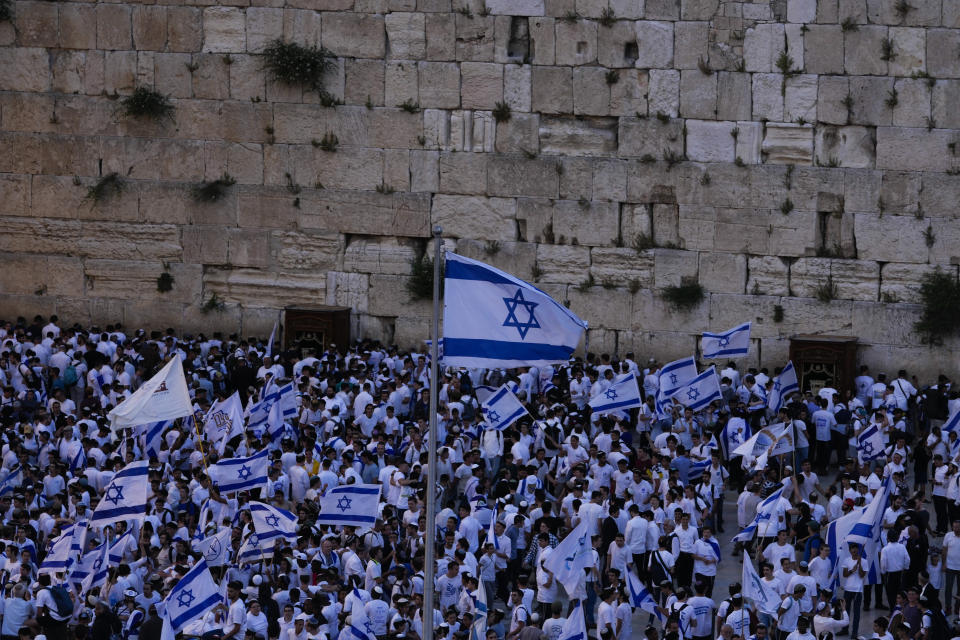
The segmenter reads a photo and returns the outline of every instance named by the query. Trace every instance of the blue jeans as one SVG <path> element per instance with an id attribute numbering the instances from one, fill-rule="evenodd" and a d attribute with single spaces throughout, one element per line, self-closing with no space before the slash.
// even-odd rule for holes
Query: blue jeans
<path id="1" fill-rule="evenodd" d="M 595 625 L 594 615 L 597 599 L 597 594 L 595 588 L 594 589 L 595 582 L 586 582 L 586 599 L 584 612 L 587 629 Z"/>
<path id="2" fill-rule="evenodd" d="M 846 603 L 846 610 L 850 619 L 850 628 L 849 638 L 855 638 L 858 634 L 863 597 L 863 593 L 844 590 L 844 599 Z"/>

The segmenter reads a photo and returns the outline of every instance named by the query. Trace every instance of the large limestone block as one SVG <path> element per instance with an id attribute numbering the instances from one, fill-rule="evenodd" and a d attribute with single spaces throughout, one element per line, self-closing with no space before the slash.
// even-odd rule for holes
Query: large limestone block
<path id="1" fill-rule="evenodd" d="M 610 114 L 616 116 L 628 116 L 647 113 L 647 99 L 649 92 L 649 75 L 647 71 L 632 69 L 621 71 L 619 81 L 610 87 Z"/>
<path id="2" fill-rule="evenodd" d="M 533 281 L 533 268 L 536 261 L 536 244 L 524 242 L 502 242 L 496 243 L 464 238 L 457 241 L 456 248 L 457 253 L 464 256 L 485 262 L 523 279 Z"/>
<path id="3" fill-rule="evenodd" d="M 774 164 L 810 164 L 813 152 L 813 128 L 808 125 L 799 125 L 780 123 L 776 124 L 768 123 L 762 145 L 762 151 L 766 156 L 767 162 Z"/>
<path id="4" fill-rule="evenodd" d="M 207 7 L 203 13 L 203 31 L 204 37 L 203 52 L 235 52 L 240 53 L 246 51 L 246 22 L 243 11 L 235 7 Z"/>
<path id="5" fill-rule="evenodd" d="M 747 276 L 747 256 L 725 253 L 708 253 L 704 252 L 699 254 L 699 260 L 698 271 L 701 284 L 710 292 L 731 293 L 743 293 Z"/>
<path id="6" fill-rule="evenodd" d="M 409 281 L 409 276 L 371 274 L 369 278 L 368 312 L 375 315 L 398 316 L 429 317 L 431 312 L 431 305 L 429 300 L 412 300 L 406 288 Z M 423 336 L 419 338 L 422 344 Z"/>
<path id="7" fill-rule="evenodd" d="M 619 156 L 624 157 L 641 157 L 649 155 L 659 160 L 665 152 L 669 152 L 679 155 L 683 154 L 682 121 L 674 120 L 664 123 L 657 118 L 621 118 L 619 131 Z"/>
<path id="8" fill-rule="evenodd" d="M 652 211 L 653 239 L 657 246 L 670 247 L 680 247 L 682 244 L 679 228 L 679 213 L 677 204 L 652 204 Z"/>
<path id="9" fill-rule="evenodd" d="M 131 7 L 115 4 L 97 4 L 97 48 L 107 50 L 126 50 L 132 48 L 132 34 Z"/>
<path id="10" fill-rule="evenodd" d="M 654 281 L 654 261 L 652 253 L 648 251 L 638 252 L 632 248 L 608 248 L 594 247 L 591 252 L 591 262 L 590 273 L 594 276 L 594 280 L 602 285 L 606 283 L 621 287 L 639 287 L 645 289 L 652 288 Z"/>
<path id="11" fill-rule="evenodd" d="M 844 64 L 843 41 L 843 33 L 840 26 L 836 24 L 817 24 L 808 26 L 808 31 L 804 38 L 804 70 L 809 73 L 818 74 L 842 74 Z"/>
<path id="12" fill-rule="evenodd" d="M 6 216 L 26 216 L 30 213 L 31 181 L 30 176 L 22 176 L 6 175 L 0 177 L 0 202 L 2 202 L 2 213 Z"/>
<path id="13" fill-rule="evenodd" d="M 555 18 L 543 17 L 545 18 L 530 18 L 528 22 L 530 45 L 531 62 L 536 65 L 551 65 L 555 64 L 556 41 Z"/>
<path id="14" fill-rule="evenodd" d="M 919 193 L 920 204 L 924 213 L 929 216 L 950 218 L 956 216 L 956 203 L 960 201 L 960 181 L 954 176 L 938 173 L 925 173 L 922 177 L 922 188 Z"/>
<path id="15" fill-rule="evenodd" d="M 709 294 L 705 296 L 703 301 L 691 308 L 682 311 L 674 308 L 662 296 L 662 292 L 654 290 L 642 290 L 633 296 L 633 323 L 631 328 L 635 330 L 651 330 L 655 331 L 666 330 L 687 333 L 701 333 L 710 327 L 709 313 L 710 307 Z"/>
<path id="16" fill-rule="evenodd" d="M 449 13 L 427 13 L 426 18 L 426 37 L 427 41 L 426 56 L 428 60 L 447 61 L 456 59 L 456 16 Z"/>
<path id="17" fill-rule="evenodd" d="M 926 80 L 906 78 L 898 78 L 895 83 L 898 99 L 897 103 L 893 110 L 893 119 L 892 124 L 896 126 L 913 127 L 924 127 L 931 123 L 944 128 L 953 128 L 951 123 L 932 123 L 930 119 L 931 111 L 931 89 Z"/>
<path id="18" fill-rule="evenodd" d="M 557 197 L 559 178 L 556 161 L 552 159 L 529 159 L 505 156 L 496 156 L 490 160 L 488 168 L 488 194 L 496 196 L 520 196 Z"/>
<path id="19" fill-rule="evenodd" d="M 436 195 L 433 202 L 431 220 L 432 224 L 442 226 L 446 235 L 450 237 L 497 241 L 513 241 L 517 239 L 516 222 L 516 201 L 511 198 L 489 198 L 468 196 Z"/>
<path id="20" fill-rule="evenodd" d="M 440 153 L 439 168 L 440 191 L 444 193 L 463 194 L 470 194 L 483 193 L 486 189 L 488 156 L 481 154 L 451 153 Z"/>
<path id="21" fill-rule="evenodd" d="M 889 62 L 889 74 L 897 76 L 908 76 L 926 70 L 926 30 L 922 28 L 898 27 L 891 27 L 888 32 L 897 56 Z"/>
<path id="22" fill-rule="evenodd" d="M 328 271 L 325 295 L 325 303 L 329 306 L 343 306 L 350 307 L 353 311 L 362 313 L 368 311 L 369 301 L 369 274 Z"/>
<path id="23" fill-rule="evenodd" d="M 530 112 L 532 99 L 531 92 L 531 65 L 509 65 L 504 68 L 504 82 L 503 89 L 504 101 L 516 112 Z"/>
<path id="24" fill-rule="evenodd" d="M 460 107 L 460 69 L 456 63 L 433 62 L 419 62 L 418 67 L 418 76 L 423 79 L 419 87 L 419 102 L 422 108 L 443 108 L 454 109 Z"/>
<path id="25" fill-rule="evenodd" d="M 872 343 L 905 345 L 915 343 L 918 338 L 913 329 L 915 322 L 919 319 L 918 306 L 913 304 L 891 304 L 880 301 L 854 303 L 852 311 L 853 334 L 860 338 L 861 343 Z M 911 362 L 910 373 L 915 374 L 915 368 Z"/>
<path id="26" fill-rule="evenodd" d="M 931 131 L 915 128 L 877 127 L 877 169 L 903 169 L 944 172 L 952 168 L 952 156 L 948 153 L 930 153 L 935 149 L 945 149 L 953 141 L 953 135 L 949 130 L 935 129 Z"/>
<path id="27" fill-rule="evenodd" d="M 659 289 L 667 287 L 679 286 L 698 277 L 698 252 L 666 249 L 655 249 L 654 254 L 654 286 Z"/>
<path id="28" fill-rule="evenodd" d="M 752 117 L 751 79 L 750 75 L 745 73 L 722 72 L 718 73 L 718 83 L 717 120 L 748 120 Z"/>
<path id="29" fill-rule="evenodd" d="M 682 117 L 706 119 L 716 117 L 717 105 L 717 74 L 704 75 L 699 69 L 681 71 L 680 94 L 680 113 Z"/>
<path id="30" fill-rule="evenodd" d="M 631 21 L 618 21 L 609 28 L 602 28 L 598 34 L 598 61 L 601 66 L 609 68 L 616 68 L 633 67 L 635 62 L 632 56 L 628 57 L 626 54 L 630 44 L 636 45 L 636 31 Z"/>
<path id="31" fill-rule="evenodd" d="M 747 268 L 749 276 L 746 283 L 746 291 L 750 294 L 756 293 L 761 295 L 778 296 L 784 296 L 789 294 L 789 279 L 790 269 L 789 262 L 775 256 L 750 256 L 748 260 Z"/>
<path id="32" fill-rule="evenodd" d="M 464 109 L 493 109 L 497 103 L 503 101 L 503 65 L 493 63 L 463 62 L 461 66 L 461 101 Z"/>
<path id="33" fill-rule="evenodd" d="M 86 285 L 86 293 L 91 296 L 134 300 L 141 299 L 187 303 L 199 301 L 202 269 L 199 265 L 189 265 L 172 263 L 167 266 L 160 262 L 135 261 L 106 259 L 87 259 L 84 264 L 84 277 Z M 166 293 L 158 291 L 157 280 L 165 270 L 173 277 L 172 289 Z"/>
<path id="34" fill-rule="evenodd" d="M 732 128 L 731 123 L 699 120 L 686 120 L 687 134 L 686 143 L 688 160 L 702 162 L 733 162 L 735 155 L 735 141 L 731 133 Z"/>
<path id="35" fill-rule="evenodd" d="M 817 128 L 815 145 L 816 149 L 816 162 L 821 166 L 831 166 L 838 165 L 843 167 L 864 168 L 873 168 L 875 161 L 875 142 L 873 132 L 870 128 L 856 126 L 840 127 L 821 126 Z"/>
<path id="36" fill-rule="evenodd" d="M 586 20 L 578 20 L 574 22 L 560 21 L 556 22 L 556 65 L 572 66 L 594 64 L 597 59 L 597 48 L 598 26 L 597 22 Z"/>
<path id="37" fill-rule="evenodd" d="M 890 125 L 893 111 L 885 104 L 894 86 L 893 78 L 877 77 L 854 77 L 849 80 L 849 95 L 853 100 L 853 106 L 850 120 L 850 124 L 873 125 Z"/>
<path id="38" fill-rule="evenodd" d="M 494 15 L 535 16 L 545 16 L 544 0 L 487 0 L 486 5 L 487 9 Z"/>
<path id="39" fill-rule="evenodd" d="M 955 78 L 960 77 L 960 65 L 957 65 L 957 57 L 953 53 L 960 49 L 960 32 L 956 28 L 951 29 L 928 29 L 926 33 L 926 56 L 927 70 L 932 77 L 939 78 Z M 951 3 L 960 7 L 959 1 Z M 960 15 L 959 7 L 956 14 Z"/>
<path id="40" fill-rule="evenodd" d="M 521 153 L 526 152 L 535 153 L 539 152 L 539 142 L 540 116 L 536 114 L 514 113 L 508 121 L 499 123 L 496 128 L 496 151 L 500 153 Z"/>
<path id="41" fill-rule="evenodd" d="M 283 27 L 284 13 L 282 8 L 250 7 L 246 11 L 246 24 L 247 50 L 252 53 L 262 53 L 264 49 L 270 42 L 283 36 Z"/>
<path id="42" fill-rule="evenodd" d="M 739 253 L 765 254 L 770 252 L 773 229 L 771 227 L 768 214 L 765 221 L 762 213 L 755 213 L 751 210 L 745 209 L 722 209 L 717 209 L 717 222 L 715 226 L 715 238 L 712 250 Z M 762 221 L 766 223 L 762 226 L 758 226 Z"/>
<path id="43" fill-rule="evenodd" d="M 888 30 L 886 26 L 860 25 L 857 30 L 850 30 L 844 33 L 844 67 L 847 74 L 854 75 L 886 75 L 888 70 L 886 61 L 881 59 L 883 41 L 888 37 Z"/>
<path id="44" fill-rule="evenodd" d="M 564 157 L 560 166 L 561 175 L 560 184 L 560 197 L 570 199 L 593 199 L 593 178 L 595 170 L 594 161 L 584 157 Z"/>
<path id="45" fill-rule="evenodd" d="M 904 214 L 918 215 L 919 209 L 920 193 L 922 186 L 921 174 L 911 171 L 887 171 L 883 173 L 879 192 L 883 202 L 883 213 Z M 879 202 L 874 207 L 879 211 L 880 207 Z"/>
<path id="46" fill-rule="evenodd" d="M 818 80 L 817 76 L 808 74 L 802 74 L 788 78 L 786 82 L 784 104 L 784 120 L 790 122 L 815 122 L 817 114 Z"/>
<path id="47" fill-rule="evenodd" d="M 554 243 L 556 239 L 553 229 L 553 200 L 544 199 L 522 198 L 517 201 L 517 223 L 520 239 L 530 243 Z"/>
<path id="48" fill-rule="evenodd" d="M 555 202 L 553 220 L 553 231 L 559 243 L 568 242 L 575 245 L 598 246 L 609 246 L 615 242 L 619 234 L 619 207 L 617 203 L 591 201 L 584 203 L 566 200 L 560 200 Z"/>
<path id="49" fill-rule="evenodd" d="M 849 83 L 847 77 L 833 76 L 821 76 L 818 81 L 819 89 L 818 93 L 817 116 L 818 121 L 828 124 L 841 125 L 848 124 L 850 117 L 845 101 L 849 92 Z"/>
<path id="50" fill-rule="evenodd" d="M 389 105 L 398 105 L 406 103 L 415 103 L 418 99 L 419 92 L 418 81 L 418 68 L 416 63 L 410 62 L 391 61 L 386 63 L 384 73 L 385 77 L 384 96 L 384 104 Z"/>
<path id="51" fill-rule="evenodd" d="M 938 265 L 918 264 L 888 263 L 882 265 L 880 275 L 879 300 L 883 302 L 921 303 L 919 284 L 925 275 L 932 272 L 936 269 L 940 269 L 949 273 L 955 273 L 956 267 L 952 265 Z"/>
<path id="52" fill-rule="evenodd" d="M 574 286 L 568 288 L 567 293 L 571 310 L 588 323 L 591 328 L 599 328 L 622 329 L 631 327 L 632 303 L 632 296 L 626 294 L 625 290 L 612 288 L 614 283 L 611 281 L 600 282 L 595 286 L 584 288 Z M 594 347 L 594 341 L 591 337 L 591 351 Z"/>
<path id="53" fill-rule="evenodd" d="M 674 50 L 674 67 L 681 69 L 697 69 L 701 63 L 706 63 L 709 58 L 709 22 L 684 21 L 675 24 Z"/>
<path id="54" fill-rule="evenodd" d="M 384 21 L 389 45 L 390 58 L 408 60 L 423 60 L 426 54 L 426 25 L 425 14 L 410 12 L 394 12 L 386 14 Z"/>
<path id="55" fill-rule="evenodd" d="M 844 335 L 849 335 L 852 328 L 851 322 L 853 302 L 845 300 L 833 300 L 828 303 L 821 302 L 815 298 L 808 298 L 786 297 L 781 300 L 781 304 L 784 310 L 784 320 L 782 324 L 784 334 L 798 333 L 804 331 L 809 327 L 819 327 L 825 334 Z M 787 360 L 785 357 L 778 366 Z"/>
<path id="56" fill-rule="evenodd" d="M 362 58 L 382 58 L 385 54 L 385 35 L 384 18 L 378 15 L 343 12 L 325 14 L 322 23 L 322 39 L 324 46 L 338 56 Z"/>
<path id="57" fill-rule="evenodd" d="M 213 267 L 204 269 L 202 278 L 203 292 L 216 295 L 226 303 L 238 303 L 246 305 L 279 308 L 299 304 L 316 305 L 319 300 L 325 300 L 326 278 L 312 272 L 299 274 L 245 268 L 239 269 Z"/>
<path id="58" fill-rule="evenodd" d="M 48 91 L 51 79 L 48 53 L 44 48 L 3 47 L 0 50 L 0 85 L 7 91 L 39 92 Z"/>
<path id="59" fill-rule="evenodd" d="M 886 214 L 881 218 L 878 214 L 858 213 L 855 216 L 855 235 L 857 239 L 858 257 L 863 260 L 874 260 L 880 262 L 923 263 L 927 262 L 929 252 L 924 239 L 923 233 L 926 228 L 926 224 L 912 216 L 899 216 Z"/>
<path id="60" fill-rule="evenodd" d="M 638 57 L 635 63 L 636 68 L 651 68 L 666 69 L 671 67 L 673 62 L 674 40 L 674 23 L 649 20 L 638 20 L 635 24 L 638 47 Z"/>
<path id="61" fill-rule="evenodd" d="M 779 336 L 781 325 L 772 321 L 775 306 L 780 302 L 778 297 L 770 296 L 722 293 L 712 292 L 710 298 L 710 317 L 711 325 L 715 328 L 725 328 L 732 327 L 747 321 L 752 322 L 751 335 L 752 339 Z"/>
<path id="62" fill-rule="evenodd" d="M 531 80 L 531 105 L 533 110 L 542 113 L 555 114 L 570 113 L 573 108 L 573 90 L 572 69 L 559 67 L 549 67 L 533 66 Z"/>
<path id="63" fill-rule="evenodd" d="M 297 222 L 301 229 L 329 230 L 335 229 L 343 233 L 379 235 L 393 235 L 415 237 L 426 237 L 430 235 L 430 194 L 397 193 L 386 195 L 375 193 L 337 191 L 330 189 L 319 190 L 305 190 L 300 194 L 301 208 L 293 210 L 299 213 Z"/>
<path id="64" fill-rule="evenodd" d="M 683 248 L 696 251 L 712 251 L 714 247 L 716 208 L 699 205 L 679 205 L 678 233 L 682 240 Z"/>
<path id="65" fill-rule="evenodd" d="M 764 128 L 762 123 L 751 121 L 740 121 L 736 123 L 736 129 L 738 129 L 738 135 L 736 141 L 736 157 L 740 158 L 746 165 L 760 164 L 762 161 L 762 144 L 764 137 Z"/>
<path id="66" fill-rule="evenodd" d="M 60 7 L 59 21 L 60 41 L 60 47 L 70 49 L 96 49 L 96 5 L 80 4 L 67 4 Z"/>
<path id="67" fill-rule="evenodd" d="M 590 262 L 590 248 L 581 246 L 540 244 L 537 247 L 537 267 L 542 271 L 538 282 L 565 284 L 576 284 L 584 281 L 589 274 Z"/>
<path id="68" fill-rule="evenodd" d="M 784 101 L 783 84 L 784 78 L 782 74 L 770 73 L 754 73 L 752 79 L 753 117 L 760 120 L 768 120 L 778 122 L 784 120 Z"/>
<path id="69" fill-rule="evenodd" d="M 924 237 L 925 243 L 930 244 L 929 261 L 933 263 L 939 263 L 960 264 L 960 230 L 955 219 L 937 218 L 922 226 L 924 233 L 929 235 Z"/>
<path id="70" fill-rule="evenodd" d="M 574 114 L 579 115 L 604 116 L 609 115 L 610 96 L 611 89 L 606 80 L 606 71 L 599 67 L 581 67 L 573 69 L 574 105 Z"/>
<path id="71" fill-rule="evenodd" d="M 873 301 L 877 299 L 879 280 L 879 266 L 876 262 L 856 260 L 842 260 L 823 258 L 799 258 L 790 267 L 790 285 L 793 295 L 801 297 L 816 297 L 818 288 L 831 280 L 837 289 L 837 298 Z"/>
<path id="72" fill-rule="evenodd" d="M 593 186 L 592 191 L 594 199 L 618 202 L 626 200 L 626 191 L 627 161 L 611 159 L 598 161 L 593 167 Z"/>
<path id="73" fill-rule="evenodd" d="M 787 7 L 787 18 L 790 23 L 809 23 L 815 21 L 817 13 L 817 0 L 788 0 Z"/>
<path id="74" fill-rule="evenodd" d="M 645 13 L 645 4 L 644 0 L 609 0 L 609 5 L 617 17 L 633 20 L 644 17 Z"/>
<path id="75" fill-rule="evenodd" d="M 649 115 L 663 114 L 675 118 L 679 112 L 680 78 L 680 72 L 673 70 L 664 70 L 652 69 L 649 73 Z"/>
<path id="76" fill-rule="evenodd" d="M 955 129 L 960 127 L 960 113 L 954 108 L 960 98 L 960 80 L 945 80 L 937 83 L 932 92 L 932 116 L 938 127 Z"/>
<path id="77" fill-rule="evenodd" d="M 624 204 L 622 208 L 620 220 L 620 236 L 626 246 L 634 247 L 641 236 L 652 238 L 652 226 L 651 209 L 652 205 L 642 204 Z"/>
<path id="78" fill-rule="evenodd" d="M 768 73 L 775 69 L 775 65 L 780 52 L 784 50 L 785 44 L 784 28 L 782 24 L 768 24 L 760 23 L 753 28 L 746 30 L 743 47 L 745 68 L 746 72 L 755 72 Z"/>
<path id="79" fill-rule="evenodd" d="M 58 254 L 83 257 L 100 257 L 108 255 L 118 259 L 179 260 L 181 255 L 179 228 L 174 225 L 148 225 L 114 222 L 76 221 L 6 217 L 3 221 L 4 234 L 0 238 L 0 251 L 54 255 Z"/>
<path id="80" fill-rule="evenodd" d="M 211 226 L 189 225 L 181 228 L 181 242 L 183 250 L 183 261 L 187 263 L 208 264 L 225 264 L 227 260 L 227 238 L 220 226 Z"/>

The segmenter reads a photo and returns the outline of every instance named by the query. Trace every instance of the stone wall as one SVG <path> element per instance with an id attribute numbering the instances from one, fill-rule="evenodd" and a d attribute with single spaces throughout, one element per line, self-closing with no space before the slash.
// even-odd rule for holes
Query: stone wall
<path id="1" fill-rule="evenodd" d="M 752 363 L 782 365 L 793 333 L 859 335 L 862 360 L 883 369 L 905 364 L 924 373 L 954 369 L 960 341 L 931 351 L 913 334 L 919 278 L 934 267 L 956 273 L 960 243 L 960 0 L 319 0 L 161 0 L 156 4 L 17 0 L 12 21 L 0 26 L 0 316 L 57 312 L 64 320 L 268 333 L 278 309 L 288 305 L 350 305 L 356 333 L 412 345 L 427 335 L 429 304 L 411 301 L 404 290 L 413 258 L 426 247 L 432 224 L 443 224 L 448 246 L 535 281 L 591 322 L 590 349 L 670 358 L 690 354 L 699 332 L 754 320 Z M 316 93 L 276 83 L 264 73 L 261 51 L 275 38 L 328 48 L 337 56 L 324 85 L 340 104 L 325 107 Z M 176 108 L 173 120 L 157 122 L 120 116 L 118 100 L 142 85 L 169 96 Z M 696 280 L 707 297 L 689 312 L 673 312 L 662 299 L 664 288 Z M 227 172 L 237 181 L 217 203 L 198 203 L 192 188 Z M 123 178 L 123 192 L 100 201 L 85 198 L 88 188 L 113 171 Z M 166 270 L 174 279 L 171 292 L 158 292 L 156 279 Z M 816 293 L 832 281 L 837 299 L 821 303 Z M 328 133 L 340 141 L 335 153 L 317 146 Z M 215 295 L 224 308 L 205 312 L 203 305 Z"/>

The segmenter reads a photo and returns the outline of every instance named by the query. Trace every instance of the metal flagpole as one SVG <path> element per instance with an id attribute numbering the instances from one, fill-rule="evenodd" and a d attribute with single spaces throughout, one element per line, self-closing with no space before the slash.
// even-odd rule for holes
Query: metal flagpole
<path id="1" fill-rule="evenodd" d="M 424 494 L 426 502 L 425 560 L 424 569 L 424 597 L 421 615 L 423 631 L 422 640 L 433 640 L 434 634 L 433 622 L 436 530 L 436 485 L 437 426 L 439 338 L 439 323 L 440 315 L 439 296 L 441 276 L 440 266 L 441 260 L 442 228 L 438 225 L 433 227 L 434 243 L 433 274 L 433 318 L 431 338 L 430 406 L 428 444 L 428 465 L 426 487 Z"/>

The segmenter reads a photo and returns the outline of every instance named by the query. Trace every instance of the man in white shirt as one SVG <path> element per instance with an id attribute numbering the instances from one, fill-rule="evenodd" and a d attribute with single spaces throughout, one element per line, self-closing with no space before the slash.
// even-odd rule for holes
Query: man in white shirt
<path id="1" fill-rule="evenodd" d="M 231 581 L 227 587 L 227 595 L 229 602 L 228 612 L 223 622 L 223 634 L 221 637 L 225 640 L 230 640 L 232 639 L 241 640 L 245 637 L 246 625 L 246 609 L 243 600 L 239 599 L 243 587 L 242 583 L 238 581 Z"/>
<path id="2" fill-rule="evenodd" d="M 895 603 L 897 593 L 900 591 L 903 572 L 909 568 L 910 558 L 905 545 L 897 540 L 891 540 L 880 549 L 880 570 L 883 575 L 883 582 L 886 587 L 887 603 Z M 878 603 L 877 609 L 881 608 Z"/>
<path id="3" fill-rule="evenodd" d="M 844 598 L 851 621 L 850 628 L 850 638 L 856 637 L 858 633 L 863 596 L 864 580 L 866 576 L 866 564 L 860 554 L 860 545 L 855 543 L 849 543 L 850 557 L 842 561 L 840 569 L 841 585 L 844 590 Z"/>
<path id="4" fill-rule="evenodd" d="M 636 504 L 632 504 L 628 510 L 630 517 L 624 530 L 625 541 L 630 550 L 632 556 L 633 568 L 642 580 L 645 575 L 645 565 L 643 561 L 646 550 L 646 540 L 649 526 L 649 522 L 640 515 L 640 507 Z"/>
<path id="5" fill-rule="evenodd" d="M 944 558 L 945 572 L 945 597 L 944 602 L 946 614 L 950 615 L 952 610 L 953 598 L 953 587 L 955 582 L 960 574 L 960 520 L 954 520 L 952 523 L 952 530 L 945 535 L 942 542 L 941 551 Z"/>

